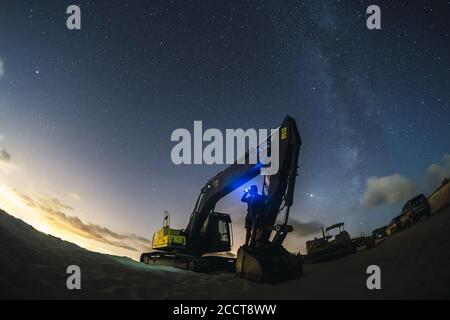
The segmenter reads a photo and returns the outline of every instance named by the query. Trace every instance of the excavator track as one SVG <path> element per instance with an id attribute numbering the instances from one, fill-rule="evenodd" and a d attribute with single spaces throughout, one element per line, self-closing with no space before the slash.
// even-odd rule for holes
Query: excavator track
<path id="1" fill-rule="evenodd" d="M 174 267 L 180 269 L 203 273 L 226 272 L 235 272 L 236 258 L 217 256 L 195 256 L 177 253 L 171 253 L 158 251 L 147 253 L 143 253 L 140 258 L 140 261 L 149 265 L 158 265 Z"/>

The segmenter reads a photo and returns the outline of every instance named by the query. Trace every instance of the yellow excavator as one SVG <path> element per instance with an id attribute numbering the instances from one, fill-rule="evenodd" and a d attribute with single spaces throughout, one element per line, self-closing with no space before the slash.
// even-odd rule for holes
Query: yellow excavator
<path id="1" fill-rule="evenodd" d="M 249 158 L 250 150 L 245 154 L 245 161 L 236 162 L 209 180 L 202 189 L 193 209 L 188 225 L 184 230 L 171 229 L 169 214 L 165 214 L 163 228 L 154 234 L 152 246 L 155 251 L 141 254 L 141 262 L 168 265 L 200 272 L 206 272 L 227 270 L 236 272 L 240 277 L 260 282 L 277 282 L 300 276 L 303 269 L 303 258 L 287 251 L 282 245 L 286 236 L 293 228 L 288 223 L 290 207 L 292 207 L 301 141 L 295 120 L 287 115 L 278 129 L 279 149 L 279 169 L 276 174 L 264 176 L 262 190 L 263 203 L 261 212 L 262 222 L 252 246 L 242 246 L 238 249 L 237 258 L 230 258 L 229 255 L 215 256 L 207 255 L 213 253 L 230 253 L 232 246 L 232 234 L 231 219 L 229 214 L 215 211 L 216 204 L 225 196 L 261 174 L 263 163 L 250 164 Z M 266 148 L 270 155 L 271 149 L 270 138 L 265 143 L 256 148 Z M 276 221 L 280 212 L 284 212 L 284 221 L 276 225 Z"/>

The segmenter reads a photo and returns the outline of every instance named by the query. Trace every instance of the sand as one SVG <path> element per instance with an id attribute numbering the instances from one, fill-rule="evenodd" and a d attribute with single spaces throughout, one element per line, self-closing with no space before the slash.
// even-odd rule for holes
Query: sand
<path id="1" fill-rule="evenodd" d="M 302 278 L 279 284 L 260 284 L 237 278 L 235 274 L 228 273 L 212 275 L 201 274 L 168 267 L 145 265 L 125 257 L 115 257 L 88 251 L 73 244 L 39 232 L 20 220 L 0 210 L 0 298 L 71 299 L 81 298 L 86 299 L 381 299 L 415 299 L 450 298 L 450 217 L 449 196 L 439 197 L 439 203 L 431 206 L 436 210 L 432 215 L 406 230 L 383 239 L 374 249 L 360 251 L 353 255 L 321 264 L 305 264 Z M 81 290 L 68 290 L 66 286 L 66 267 L 72 263 L 81 267 Z M 381 290 L 368 290 L 366 286 L 366 268 L 373 263 L 381 267 Z"/>

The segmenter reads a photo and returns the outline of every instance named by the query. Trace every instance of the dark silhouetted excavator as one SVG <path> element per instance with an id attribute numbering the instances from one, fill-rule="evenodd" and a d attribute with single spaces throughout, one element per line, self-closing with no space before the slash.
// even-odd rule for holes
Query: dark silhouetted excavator
<path id="1" fill-rule="evenodd" d="M 240 277 L 260 282 L 278 282 L 301 276 L 303 268 L 303 258 L 287 251 L 282 245 L 286 236 L 293 228 L 288 224 L 289 210 L 292 205 L 296 179 L 301 141 L 295 120 L 287 115 L 278 129 L 279 149 L 279 169 L 276 174 L 264 176 L 262 189 L 263 203 L 261 211 L 262 223 L 257 233 L 254 246 L 242 246 L 238 249 L 237 258 L 231 258 L 206 255 L 212 253 L 228 253 L 232 247 L 232 236 L 231 219 L 229 214 L 216 212 L 214 207 L 225 196 L 261 174 L 262 167 L 261 163 L 249 164 L 249 154 L 252 150 L 246 151 L 244 164 L 236 162 L 209 180 L 201 190 L 187 226 L 184 230 L 171 229 L 168 214 L 165 215 L 163 228 L 154 234 L 152 246 L 156 251 L 141 254 L 141 261 L 148 264 L 153 263 L 176 266 L 180 268 L 203 272 L 222 270 L 231 270 L 236 272 Z M 280 212 L 284 212 L 284 218 L 282 223 L 276 224 L 277 218 Z M 264 148 L 271 152 L 270 138 L 266 140 Z M 259 144 L 258 148 L 264 147 Z"/>

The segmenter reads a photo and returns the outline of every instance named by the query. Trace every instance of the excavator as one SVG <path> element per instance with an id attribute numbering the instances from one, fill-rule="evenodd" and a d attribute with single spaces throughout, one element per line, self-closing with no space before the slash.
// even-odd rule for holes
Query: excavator
<path id="1" fill-rule="evenodd" d="M 236 272 L 239 277 L 258 282 L 278 282 L 301 276 L 303 269 L 303 257 L 289 252 L 282 246 L 287 234 L 294 229 L 288 223 L 290 209 L 293 204 L 293 200 L 301 141 L 295 120 L 287 115 L 278 129 L 279 149 L 279 169 L 276 174 L 263 176 L 261 216 L 262 222 L 256 233 L 254 244 L 239 247 L 236 258 L 231 258 L 232 240 L 232 229 L 231 218 L 229 214 L 215 211 L 216 204 L 227 195 L 261 174 L 264 166 L 261 162 L 254 164 L 249 163 L 249 155 L 252 150 L 248 150 L 244 156 L 246 161 L 237 161 L 209 180 L 201 190 L 186 228 L 182 230 L 170 228 L 170 219 L 168 214 L 165 215 L 163 228 L 154 234 L 152 244 L 153 252 L 142 254 L 140 259 L 143 263 L 169 265 L 199 272 L 207 272 L 225 270 Z M 266 148 L 269 155 L 271 151 L 270 137 L 256 148 Z M 283 222 L 276 224 L 277 218 L 282 211 L 284 214 Z M 221 253 L 223 256 L 212 256 L 213 253 Z"/>

